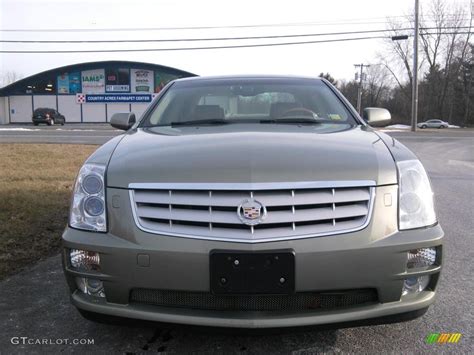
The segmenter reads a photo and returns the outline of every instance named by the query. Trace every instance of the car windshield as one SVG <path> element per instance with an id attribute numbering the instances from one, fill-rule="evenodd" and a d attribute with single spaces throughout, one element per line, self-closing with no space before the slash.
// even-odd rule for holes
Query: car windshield
<path id="1" fill-rule="evenodd" d="M 310 79 L 302 80 L 261 80 L 200 80 L 177 82 L 173 84 L 161 98 L 157 105 L 147 114 L 140 126 L 144 127 L 182 125 L 213 125 L 235 123 L 285 124 L 312 124 L 339 123 L 352 125 L 356 124 L 356 120 L 334 92 L 323 81 Z"/>

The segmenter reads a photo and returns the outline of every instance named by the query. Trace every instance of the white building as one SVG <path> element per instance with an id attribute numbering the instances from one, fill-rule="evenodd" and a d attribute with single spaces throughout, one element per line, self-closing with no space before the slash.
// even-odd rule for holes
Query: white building
<path id="1" fill-rule="evenodd" d="M 104 61 L 76 64 L 50 70 L 25 78 L 0 89 L 0 124 L 19 123 L 31 123 L 33 111 L 37 108 L 54 108 L 66 117 L 66 123 L 108 122 L 113 114 L 117 112 L 134 112 L 138 118 L 146 108 L 153 97 L 166 83 L 177 78 L 195 76 L 194 74 L 168 67 L 147 63 L 120 61 Z"/>

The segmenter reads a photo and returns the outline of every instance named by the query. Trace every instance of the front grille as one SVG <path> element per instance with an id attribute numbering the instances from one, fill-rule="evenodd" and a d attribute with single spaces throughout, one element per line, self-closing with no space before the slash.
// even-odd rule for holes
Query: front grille
<path id="1" fill-rule="evenodd" d="M 248 189 L 214 189 L 186 188 L 180 189 L 172 185 L 174 189 L 166 188 L 135 188 L 130 190 L 133 211 L 137 225 L 143 230 L 154 233 L 193 237 L 207 239 L 254 242 L 258 241 L 290 239 L 311 236 L 336 234 L 361 229 L 369 222 L 374 187 L 365 186 L 310 188 L 292 188 L 274 189 L 266 183 L 262 188 Z M 250 226 L 243 223 L 239 217 L 237 211 L 240 204 L 250 198 L 256 200 L 266 207 L 266 217 L 258 225 Z"/>
<path id="2" fill-rule="evenodd" d="M 214 295 L 210 293 L 200 292 L 192 292 L 146 289 L 132 289 L 130 296 L 130 302 L 135 303 L 146 304 L 164 307 L 181 308 L 201 310 L 230 311 L 273 311 L 278 312 L 293 311 L 326 310 L 371 304 L 378 302 L 378 297 L 375 289 L 365 289 L 336 292 L 313 293 L 307 292 L 288 295 Z"/>

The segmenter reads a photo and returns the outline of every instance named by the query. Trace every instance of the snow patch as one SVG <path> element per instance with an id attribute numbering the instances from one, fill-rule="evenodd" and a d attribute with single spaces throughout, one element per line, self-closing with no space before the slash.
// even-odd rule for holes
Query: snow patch
<path id="1" fill-rule="evenodd" d="M 0 128 L 0 131 L 41 131 L 41 129 L 24 128 Z"/>
<path id="2" fill-rule="evenodd" d="M 393 124 L 395 125 L 390 125 L 385 127 L 385 129 L 408 129 L 412 128 L 408 125 L 400 124 Z"/>
<path id="3" fill-rule="evenodd" d="M 5 127 L 7 128 L 0 127 L 0 131 L 40 131 L 44 132 L 51 131 L 71 131 L 86 132 L 86 131 L 93 132 L 100 131 L 102 130 L 90 129 L 64 129 L 60 128 L 52 129 L 29 128 L 13 127 Z M 120 131 L 118 130 L 103 130 L 106 131 Z"/>

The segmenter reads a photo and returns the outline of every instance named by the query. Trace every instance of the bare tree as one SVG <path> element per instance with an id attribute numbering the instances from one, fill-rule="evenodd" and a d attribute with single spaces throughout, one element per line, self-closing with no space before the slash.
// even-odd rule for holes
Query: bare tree
<path id="1" fill-rule="evenodd" d="M 387 101 L 389 97 L 390 93 L 390 89 L 392 85 L 391 74 L 389 70 L 383 65 L 379 65 L 375 64 L 368 67 L 366 74 L 367 74 L 367 79 L 365 85 L 365 90 L 364 94 L 366 101 L 366 105 L 374 107 L 381 106 L 383 102 Z"/>
<path id="2" fill-rule="evenodd" d="M 448 6 L 444 0 L 432 0 L 427 7 L 421 10 L 421 23 L 420 36 L 421 44 L 420 77 L 430 78 L 430 85 L 425 85 L 420 93 L 420 114 L 426 116 L 451 117 L 454 103 L 454 83 L 459 75 L 459 65 L 452 66 L 454 62 L 462 61 L 469 52 L 469 42 L 471 38 L 472 20 L 472 12 L 469 20 L 466 10 L 461 6 Z M 401 91 L 408 100 L 410 96 L 410 90 L 413 78 L 412 59 L 412 47 L 413 41 L 410 37 L 409 41 L 387 41 L 388 53 L 379 56 L 383 64 L 387 67 L 397 83 Z M 402 34 L 401 29 L 406 27 L 405 23 L 409 23 L 413 27 L 413 16 L 407 16 L 403 19 L 389 22 L 389 27 L 394 35 Z M 466 20 L 471 22 L 466 25 Z M 407 80 L 410 85 L 406 85 Z"/>
<path id="3" fill-rule="evenodd" d="M 22 78 L 23 76 L 17 72 L 12 70 L 8 71 L 7 71 L 1 74 L 0 81 L 1 87 L 6 86 Z"/>
<path id="4" fill-rule="evenodd" d="M 413 54 L 412 52 L 413 42 L 411 38 L 404 41 L 395 41 L 389 40 L 387 43 L 389 55 L 378 55 L 382 59 L 382 63 L 388 68 L 400 87 L 403 88 L 402 82 L 405 80 L 400 78 L 396 74 L 396 72 L 404 72 L 410 84 L 411 84 L 413 79 L 412 68 L 412 62 Z M 399 22 L 392 20 L 389 21 L 388 26 L 391 31 L 393 36 L 400 34 L 401 28 L 404 28 L 403 23 L 408 20 L 411 25 L 412 23 L 411 19 L 408 15 L 404 22 Z M 407 93 L 408 97 L 411 94 Z"/>
<path id="5" fill-rule="evenodd" d="M 436 67 L 441 44 L 442 44 L 443 34 L 443 28 L 447 27 L 448 24 L 446 10 L 446 4 L 440 0 L 436 0 L 431 3 L 431 7 L 427 11 L 430 20 L 427 19 L 427 15 L 423 10 L 421 11 L 420 26 L 420 37 L 422 44 L 422 49 L 424 53 L 424 57 L 428 63 L 430 72 L 432 70 Z"/>

